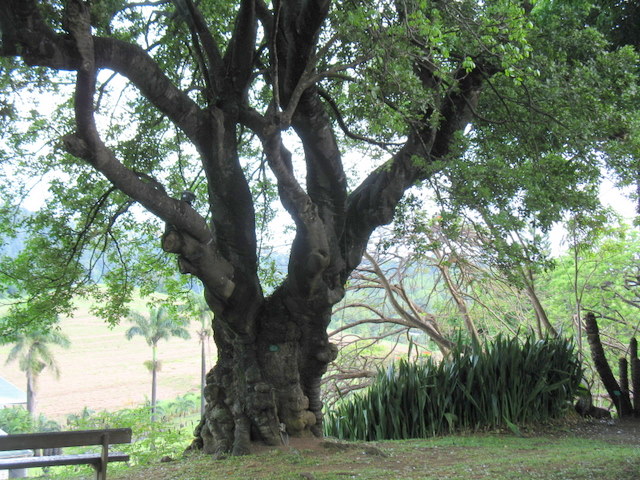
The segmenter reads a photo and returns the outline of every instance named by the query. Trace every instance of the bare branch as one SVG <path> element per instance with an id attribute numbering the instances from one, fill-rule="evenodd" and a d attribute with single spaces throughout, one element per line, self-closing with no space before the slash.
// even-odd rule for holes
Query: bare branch
<path id="1" fill-rule="evenodd" d="M 343 132 L 347 137 L 355 140 L 359 140 L 381 147 L 385 149 L 390 146 L 398 146 L 402 145 L 401 143 L 383 142 L 351 132 L 351 131 L 344 121 L 344 119 L 336 103 L 326 91 L 320 88 L 317 93 L 327 102 L 332 109 L 339 126 Z"/>

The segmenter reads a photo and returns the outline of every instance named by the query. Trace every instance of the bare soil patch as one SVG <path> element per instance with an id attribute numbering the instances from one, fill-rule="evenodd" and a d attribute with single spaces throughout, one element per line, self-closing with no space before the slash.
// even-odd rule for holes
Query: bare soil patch
<path id="1" fill-rule="evenodd" d="M 640 418 L 618 419 L 590 419 L 573 418 L 565 420 L 562 426 L 557 426 L 553 429 L 544 432 L 545 435 L 568 435 L 577 437 L 602 441 L 615 444 L 634 445 L 640 447 Z M 638 477 L 640 480 L 640 471 Z"/>

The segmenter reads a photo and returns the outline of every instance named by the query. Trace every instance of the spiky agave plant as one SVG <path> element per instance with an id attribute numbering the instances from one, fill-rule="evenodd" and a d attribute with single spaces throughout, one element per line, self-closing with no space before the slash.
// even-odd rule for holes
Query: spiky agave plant
<path id="1" fill-rule="evenodd" d="M 582 377 L 582 369 L 571 343 L 561 338 L 541 340 L 497 337 L 494 341 L 471 348 L 459 341 L 446 361 L 436 363 L 429 359 L 423 363 L 411 363 L 404 359 L 379 372 L 373 384 L 366 392 L 347 398 L 326 416 L 326 434 L 344 439 L 357 440 L 399 439 L 439 435 L 458 430 L 475 430 L 508 426 L 513 429 L 519 424 L 538 422 L 558 416 L 566 409 L 575 395 Z"/>

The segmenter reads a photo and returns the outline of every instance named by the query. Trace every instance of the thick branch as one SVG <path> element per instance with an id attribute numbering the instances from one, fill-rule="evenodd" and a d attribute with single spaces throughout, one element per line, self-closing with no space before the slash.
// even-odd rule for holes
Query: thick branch
<path id="1" fill-rule="evenodd" d="M 273 123 L 275 117 L 269 113 L 264 117 L 254 110 L 242 110 L 241 121 L 255 132 L 261 140 L 268 163 L 277 180 L 280 197 L 283 205 L 296 224 L 297 234 L 293 244 L 290 258 L 288 288 L 294 290 L 306 298 L 309 294 L 318 295 L 321 284 L 320 277 L 330 263 L 330 248 L 327 233 L 317 206 L 294 176 L 290 152 L 284 146 L 278 126 Z M 324 291 L 325 296 L 329 296 L 333 299 L 327 302 L 326 307 L 336 302 L 343 296 L 341 285 L 335 285 L 336 292 Z"/>
<path id="2" fill-rule="evenodd" d="M 150 183 L 143 182 L 137 174 L 122 165 L 100 139 L 94 117 L 93 105 L 96 83 L 96 69 L 93 45 L 90 29 L 89 12 L 84 3 L 79 0 L 70 0 L 66 12 L 66 20 L 69 30 L 77 45 L 81 60 L 77 76 L 75 102 L 75 112 L 77 133 L 65 137 L 65 145 L 70 153 L 84 159 L 111 181 L 115 187 L 144 205 L 147 209 L 175 227 L 184 231 L 179 240 L 167 241 L 164 246 L 170 251 L 181 254 L 181 265 L 183 273 L 191 273 L 200 277 L 215 296 L 223 302 L 230 297 L 234 289 L 234 284 L 230 279 L 233 273 L 232 267 L 216 253 L 213 237 L 204 220 L 187 203 L 169 198 L 167 194 Z M 209 268 L 200 268 L 203 263 Z"/>
<path id="3" fill-rule="evenodd" d="M 440 108 L 442 120 L 437 129 L 431 128 L 426 114 L 422 125 L 411 134 L 403 148 L 384 165 L 369 175 L 349 197 L 347 203 L 347 230 L 341 243 L 347 263 L 347 267 L 343 275 L 345 281 L 349 274 L 360 262 L 370 236 L 374 229 L 390 222 L 393 218 L 395 208 L 406 190 L 417 182 L 428 178 L 436 172 L 431 166 L 435 160 L 445 160 L 454 145 L 457 133 L 462 132 L 473 116 L 469 105 L 476 105 L 484 74 L 477 69 L 468 73 L 458 72 L 457 89 L 447 92 Z"/>
<path id="4" fill-rule="evenodd" d="M 243 0 L 236 20 L 236 24 L 233 36 L 224 58 L 225 71 L 228 79 L 237 99 L 242 99 L 245 95 L 251 80 L 254 63 L 254 47 L 256 39 L 257 25 L 255 0 Z"/>
<path id="5" fill-rule="evenodd" d="M 277 76 L 280 84 L 274 86 L 277 90 L 284 105 L 288 105 L 294 92 L 300 81 L 313 67 L 310 63 L 314 57 L 313 53 L 316 47 L 320 28 L 328 13 L 330 4 L 330 0 L 312 0 L 305 2 L 284 2 L 280 0 L 275 7 L 278 13 L 277 30 L 274 32 L 277 36 L 275 44 L 272 50 L 272 63 L 278 67 Z"/>
<path id="6" fill-rule="evenodd" d="M 201 42 L 208 62 L 209 78 L 209 82 L 214 91 L 212 92 L 214 96 L 217 96 L 221 89 L 222 60 L 219 49 L 216 42 L 206 24 L 206 22 L 200 10 L 194 5 L 192 0 L 174 0 L 179 9 L 183 1 L 184 3 L 184 9 L 190 20 L 189 25 L 196 37 Z"/>
<path id="7" fill-rule="evenodd" d="M 195 141 L 204 118 L 197 104 L 185 93 L 179 90 L 160 69 L 154 60 L 141 47 L 112 38 L 90 37 L 93 44 L 95 69 L 107 68 L 117 72 L 131 81 L 149 101 L 170 118 L 191 140 Z M 6 15 L 0 16 L 0 27 L 3 33 L 3 50 L 0 54 L 7 56 L 19 54 L 28 65 L 44 66 L 60 70 L 80 70 L 82 61 L 80 51 L 71 36 L 56 33 L 43 21 L 34 0 L 5 0 L 4 8 Z"/>

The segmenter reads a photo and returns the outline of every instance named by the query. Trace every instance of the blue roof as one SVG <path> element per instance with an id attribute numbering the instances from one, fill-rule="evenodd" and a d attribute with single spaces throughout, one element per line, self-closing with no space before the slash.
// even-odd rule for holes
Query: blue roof
<path id="1" fill-rule="evenodd" d="M 26 394 L 14 385 L 4 379 L 0 377 L 0 406 L 4 405 L 15 404 L 21 404 L 26 403 Z"/>

